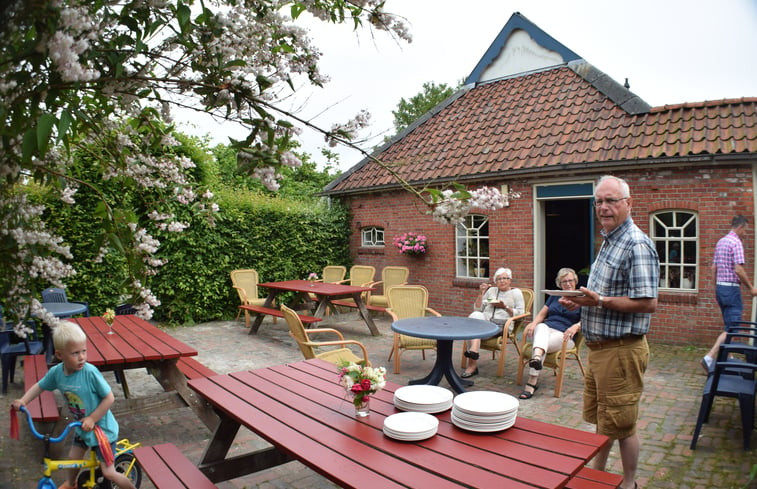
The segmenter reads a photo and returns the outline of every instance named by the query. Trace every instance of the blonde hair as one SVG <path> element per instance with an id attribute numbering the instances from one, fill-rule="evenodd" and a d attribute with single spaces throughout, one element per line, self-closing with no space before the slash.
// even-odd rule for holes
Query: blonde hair
<path id="1" fill-rule="evenodd" d="M 564 267 L 559 270 L 556 277 L 555 281 L 557 286 L 560 287 L 560 283 L 562 278 L 569 274 L 572 274 L 574 279 L 578 280 L 578 278 L 577 274 L 573 269 L 568 267 Z"/>
<path id="2" fill-rule="evenodd" d="M 53 331 L 53 342 L 55 350 L 63 350 L 71 342 L 80 343 L 86 341 L 86 335 L 78 324 L 67 321 L 62 321 Z"/>

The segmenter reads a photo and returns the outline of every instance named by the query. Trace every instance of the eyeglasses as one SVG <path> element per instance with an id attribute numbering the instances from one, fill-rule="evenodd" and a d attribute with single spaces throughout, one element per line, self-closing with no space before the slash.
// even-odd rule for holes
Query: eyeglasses
<path id="1" fill-rule="evenodd" d="M 594 206 L 597 208 L 601 207 L 603 204 L 607 204 L 609 206 L 613 206 L 619 203 L 620 201 L 628 199 L 630 197 L 622 197 L 624 198 L 616 199 L 612 198 L 604 199 L 598 199 L 594 201 Z"/>
<path id="2" fill-rule="evenodd" d="M 558 283 L 561 285 L 568 285 L 566 284 L 576 283 L 576 280 L 574 279 L 564 279 L 566 280 L 562 280 Z"/>
<path id="3" fill-rule="evenodd" d="M 499 277 L 494 280 L 498 282 L 500 281 L 511 280 L 511 277 Z"/>

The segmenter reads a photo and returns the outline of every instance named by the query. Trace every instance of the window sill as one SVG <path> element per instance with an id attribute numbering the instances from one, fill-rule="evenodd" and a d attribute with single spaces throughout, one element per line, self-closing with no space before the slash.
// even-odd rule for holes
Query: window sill
<path id="1" fill-rule="evenodd" d="M 467 288 L 478 288 L 481 283 L 486 283 L 488 280 L 488 278 L 462 277 L 455 277 L 453 281 L 452 285 L 456 287 Z"/>
<path id="2" fill-rule="evenodd" d="M 678 292 L 676 291 L 660 291 L 658 294 L 658 301 L 663 303 L 696 305 L 698 302 L 698 292 L 694 290 L 689 290 L 683 291 Z"/>

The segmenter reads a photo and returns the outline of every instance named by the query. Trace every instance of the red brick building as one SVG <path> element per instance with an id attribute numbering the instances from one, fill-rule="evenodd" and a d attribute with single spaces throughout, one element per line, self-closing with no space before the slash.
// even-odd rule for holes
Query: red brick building
<path id="1" fill-rule="evenodd" d="M 601 242 L 592 204 L 594 182 L 606 173 L 627 179 L 633 196 L 632 218 L 655 241 L 661 261 L 661 285 L 658 309 L 654 315 L 649 341 L 685 344 L 710 345 L 722 327 L 710 268 L 714 247 L 735 214 L 744 214 L 754 223 L 757 173 L 757 97 L 651 107 L 517 13 L 513 15 L 460 90 L 373 154 L 418 188 L 441 188 L 455 181 L 472 189 L 485 185 L 520 193 L 503 209 L 491 212 L 473 210 L 462 225 L 443 225 L 432 220 L 422 202 L 401 187 L 388 171 L 366 158 L 326 187 L 326 194 L 344 201 L 352 211 L 352 246 L 354 263 L 375 265 L 378 273 L 385 264 L 410 266 L 410 283 L 426 285 L 430 291 L 430 306 L 445 314 L 468 315 L 479 284 L 501 265 L 513 269 L 515 286 L 536 289 L 553 288 L 556 271 L 565 265 L 586 273 Z M 424 233 L 429 238 L 429 251 L 423 256 L 403 256 L 392 244 L 393 237 L 408 231 Z M 748 271 L 755 273 L 754 235 L 745 241 Z M 751 315 L 752 300 L 745 295 L 745 319 Z M 544 303 L 544 295 L 536 293 L 535 311 Z"/>

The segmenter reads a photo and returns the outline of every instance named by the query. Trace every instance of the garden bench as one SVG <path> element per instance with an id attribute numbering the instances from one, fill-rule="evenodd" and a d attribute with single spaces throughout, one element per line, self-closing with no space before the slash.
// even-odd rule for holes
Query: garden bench
<path id="1" fill-rule="evenodd" d="M 177 362 L 177 366 L 187 379 L 191 380 L 193 379 L 217 375 L 217 373 L 197 360 L 191 357 L 180 357 Z"/>
<path id="2" fill-rule="evenodd" d="M 218 489 L 189 459 L 184 456 L 174 444 L 169 443 L 152 446 L 142 446 L 135 449 L 134 454 L 143 471 L 147 474 L 156 489 L 167 488 Z"/>
<path id="3" fill-rule="evenodd" d="M 358 308 L 358 306 L 352 301 L 336 300 L 332 300 L 331 303 L 336 306 L 339 306 L 351 308 Z M 370 311 L 378 312 L 382 313 L 386 312 L 386 308 L 380 306 L 376 306 L 367 304 L 365 304 L 366 309 Z"/>
<path id="4" fill-rule="evenodd" d="M 40 395 L 26 406 L 34 421 L 37 422 L 55 422 L 60 418 L 60 414 L 53 391 L 42 391 Z M 24 367 L 24 388 L 26 392 L 36 383 L 44 377 L 48 370 L 48 367 L 45 354 L 38 354 L 36 355 L 26 355 L 23 357 Z"/>
<path id="5" fill-rule="evenodd" d="M 261 306 L 249 305 L 240 305 L 239 308 L 246 311 L 261 315 L 268 315 L 279 318 L 283 318 L 284 316 L 280 310 Z M 302 322 L 309 325 L 323 320 L 322 318 L 300 314 L 298 314 Z M 249 321 L 246 326 L 250 327 Z"/>
<path id="6" fill-rule="evenodd" d="M 572 478 L 566 484 L 565 489 L 603 489 L 618 488 L 624 478 L 618 474 L 614 474 L 590 468 L 585 466 Z"/>

